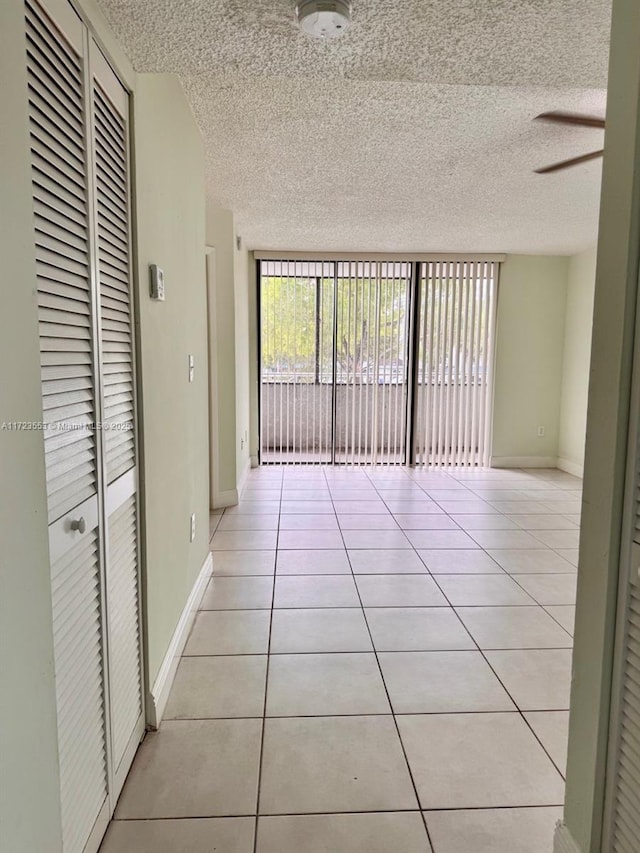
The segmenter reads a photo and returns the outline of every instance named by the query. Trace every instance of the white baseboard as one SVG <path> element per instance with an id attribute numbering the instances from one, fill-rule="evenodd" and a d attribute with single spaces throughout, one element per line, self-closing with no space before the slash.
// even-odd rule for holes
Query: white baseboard
<path id="1" fill-rule="evenodd" d="M 553 853 L 583 853 L 573 838 L 568 828 L 562 821 L 558 821 L 555 828 Z"/>
<path id="2" fill-rule="evenodd" d="M 259 467 L 259 460 L 257 455 L 251 455 L 250 460 L 250 462 L 251 468 L 255 468 Z"/>
<path id="3" fill-rule="evenodd" d="M 147 704 L 147 724 L 155 730 L 159 727 L 174 679 L 178 664 L 191 629 L 196 613 L 213 570 L 212 555 L 210 551 L 198 575 L 181 615 L 151 691 L 150 700 Z"/>
<path id="4" fill-rule="evenodd" d="M 238 489 L 232 489 L 224 491 L 214 492 L 213 499 L 213 509 L 225 508 L 226 507 L 238 505 Z"/>
<path id="5" fill-rule="evenodd" d="M 584 466 L 566 459 L 559 457 L 557 463 L 557 468 L 577 477 L 583 478 L 584 472 Z"/>
<path id="6" fill-rule="evenodd" d="M 557 457 L 547 457 L 531 456 L 495 457 L 491 457 L 490 466 L 493 468 L 557 468 Z"/>
<path id="7" fill-rule="evenodd" d="M 237 494 L 241 495 L 243 489 L 251 467 L 251 459 L 247 458 L 244 469 L 239 478 L 238 477 L 237 490 Z"/>

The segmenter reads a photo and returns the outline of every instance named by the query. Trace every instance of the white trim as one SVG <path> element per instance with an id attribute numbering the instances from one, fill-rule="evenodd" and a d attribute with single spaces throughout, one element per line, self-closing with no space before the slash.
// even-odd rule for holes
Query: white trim
<path id="1" fill-rule="evenodd" d="M 180 657 L 183 651 L 198 608 L 213 570 L 212 554 L 209 552 L 195 582 L 181 615 L 155 681 L 147 704 L 148 722 L 150 728 L 155 729 L 159 727 L 173 683 Z"/>
<path id="2" fill-rule="evenodd" d="M 557 461 L 557 468 L 575 476 L 583 479 L 584 470 L 584 466 L 561 457 L 559 457 Z"/>
<path id="3" fill-rule="evenodd" d="M 237 495 L 240 496 L 244 487 L 247 478 L 250 470 L 252 466 L 251 458 L 247 458 L 245 465 L 244 470 L 238 479 L 237 486 Z"/>
<path id="4" fill-rule="evenodd" d="M 495 468 L 557 468 L 557 457 L 522 456 L 504 457 L 497 457 L 493 456 L 490 461 L 490 467 Z"/>
<path id="5" fill-rule="evenodd" d="M 238 489 L 231 489 L 225 491 L 215 492 L 213 496 L 213 505 L 212 510 L 238 505 Z"/>
<path id="6" fill-rule="evenodd" d="M 259 462 L 257 454 L 255 455 L 251 455 L 250 458 L 250 466 L 251 468 L 255 468 L 259 467 Z"/>
<path id="7" fill-rule="evenodd" d="M 256 250 L 252 251 L 255 260 L 268 260 L 281 261 L 285 260 L 298 261 L 386 261 L 404 262 L 421 261 L 458 261 L 467 260 L 471 261 L 504 262 L 507 256 L 502 253 L 421 253 L 410 252 L 402 253 L 350 252 L 295 251 L 277 250 Z"/>
<path id="8" fill-rule="evenodd" d="M 558 821 L 555 828 L 553 853 L 583 853 L 573 838 L 567 826 L 562 821 Z"/>

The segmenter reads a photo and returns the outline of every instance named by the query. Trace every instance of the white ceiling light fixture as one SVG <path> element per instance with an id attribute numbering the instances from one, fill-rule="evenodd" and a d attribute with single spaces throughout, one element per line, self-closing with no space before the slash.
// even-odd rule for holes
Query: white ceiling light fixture
<path id="1" fill-rule="evenodd" d="M 331 38 L 341 35 L 349 26 L 351 19 L 351 3 L 346 0 L 300 0 L 296 7 L 296 20 L 301 29 L 308 35 L 318 38 Z"/>

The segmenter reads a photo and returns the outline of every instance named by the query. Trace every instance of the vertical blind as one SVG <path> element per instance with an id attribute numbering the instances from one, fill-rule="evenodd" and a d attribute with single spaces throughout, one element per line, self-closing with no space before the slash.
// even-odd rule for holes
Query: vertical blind
<path id="1" fill-rule="evenodd" d="M 417 356 L 415 443 L 415 463 L 424 466 L 485 466 L 489 464 L 492 405 L 492 378 L 497 270 L 495 262 L 455 261 L 423 262 L 420 270 L 418 323 L 419 337 Z"/>
<path id="2" fill-rule="evenodd" d="M 261 343 L 261 459 L 263 463 L 413 464 L 431 466 L 476 466 L 489 464 L 493 357 L 498 261 L 459 259 L 420 261 L 357 259 L 319 261 L 269 258 L 260 261 Z"/>

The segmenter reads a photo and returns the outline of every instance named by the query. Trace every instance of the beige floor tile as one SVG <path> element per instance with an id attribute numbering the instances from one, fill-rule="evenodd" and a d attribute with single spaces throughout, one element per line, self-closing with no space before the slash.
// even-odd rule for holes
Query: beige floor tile
<path id="1" fill-rule="evenodd" d="M 437 583 L 453 606 L 511 605 L 516 606 L 532 605 L 536 602 L 519 586 L 509 576 L 489 574 L 481 575 L 476 574 L 466 575 L 459 574 L 453 575 L 438 574 Z"/>
<path id="2" fill-rule="evenodd" d="M 463 530 L 415 530 L 411 531 L 407 531 L 407 537 L 416 549 L 476 549 L 479 547 L 472 537 Z"/>
<path id="3" fill-rule="evenodd" d="M 517 582 L 522 587 L 541 605 L 570 605 L 575 604 L 576 597 L 577 577 L 576 573 L 564 574 L 535 574 L 527 575 L 523 574 L 513 575 Z"/>
<path id="4" fill-rule="evenodd" d="M 562 778 L 519 714 L 515 713 L 469 713 L 402 716 L 398 717 L 398 724 L 422 806 L 426 809 L 471 808 L 540 805 L 561 805 L 564 797 L 564 784 Z"/>
<path id="5" fill-rule="evenodd" d="M 529 531 L 542 531 L 549 530 L 554 531 L 575 529 L 575 524 L 568 518 L 558 514 L 513 514 L 509 516 L 521 529 Z"/>
<path id="6" fill-rule="evenodd" d="M 379 661 L 395 714 L 501 711 L 516 710 L 512 702 L 479 651 L 429 651 L 425 652 L 402 652 L 380 653 Z"/>
<path id="7" fill-rule="evenodd" d="M 448 514 L 498 514 L 497 510 L 487 502 L 470 496 L 468 499 L 451 501 L 452 500 L 444 500 L 438 501 L 438 505 Z"/>
<path id="8" fill-rule="evenodd" d="M 222 551 L 213 553 L 213 576 L 230 576 L 273 575 L 275 571 L 276 550 L 257 551 Z"/>
<path id="9" fill-rule="evenodd" d="M 513 574 L 526 573 L 575 573 L 575 567 L 560 555 L 549 549 L 488 549 L 487 553 L 506 571 Z"/>
<path id="10" fill-rule="evenodd" d="M 267 719 L 265 724 L 260 814 L 293 814 L 362 811 L 391 811 L 417 808 L 415 795 L 392 716 L 369 716 L 365 717 L 338 717 Z"/>
<path id="11" fill-rule="evenodd" d="M 456 611 L 475 640 L 482 649 L 527 649 L 550 648 L 570 648 L 572 644 L 571 638 L 564 629 L 539 606 L 515 606 L 503 607 L 457 607 Z"/>
<path id="12" fill-rule="evenodd" d="M 392 853 L 432 853 L 422 819 L 418 812 L 400 813 L 386 813 L 278 816 L 259 818 L 258 827 L 257 853 Z"/>
<path id="13" fill-rule="evenodd" d="M 545 807 L 539 808 L 475 809 L 471 810 L 451 810 L 425 813 L 426 822 L 437 853 L 552 853 L 555 823 L 562 818 L 562 807 Z"/>
<path id="14" fill-rule="evenodd" d="M 99 853 L 212 853 L 253 853 L 253 842 L 255 818 L 247 817 L 237 818 L 216 818 L 200 819 L 112 821 Z"/>
<path id="15" fill-rule="evenodd" d="M 412 549 L 411 544 L 405 535 L 399 528 L 395 530 L 344 530 L 342 534 L 346 548 L 351 549 Z"/>
<path id="16" fill-rule="evenodd" d="M 337 530 L 281 530 L 278 536 L 278 549 L 288 550 L 289 549 L 339 549 L 344 547 L 341 531 Z"/>
<path id="17" fill-rule="evenodd" d="M 164 715 L 165 719 L 200 719 L 204 718 L 259 717 L 263 716 L 267 659 L 267 655 L 240 655 L 242 656 L 183 657 L 180 661 Z"/>
<path id="18" fill-rule="evenodd" d="M 381 607 L 366 609 L 367 619 L 376 650 L 383 651 L 473 650 L 476 645 L 456 615 L 450 608 L 438 607 L 411 607 L 391 608 Z"/>
<path id="19" fill-rule="evenodd" d="M 364 549 L 358 550 L 348 551 L 351 566 L 354 574 L 428 574 L 427 569 L 414 550 L 392 549 Z"/>
<path id="20" fill-rule="evenodd" d="M 422 606 L 426 607 L 441 606 L 447 606 L 446 600 L 432 578 L 426 575 L 356 575 L 356 581 L 364 607 Z"/>
<path id="21" fill-rule="evenodd" d="M 322 515 L 303 514 L 301 515 L 283 515 L 280 520 L 279 530 L 289 530 L 338 530 L 338 523 L 336 517 L 328 514 Z"/>
<path id="22" fill-rule="evenodd" d="M 222 517 L 218 526 L 219 530 L 224 531 L 277 530 L 279 525 L 279 514 L 248 514 L 229 514 Z"/>
<path id="23" fill-rule="evenodd" d="M 159 731 L 147 735 L 139 750 L 117 806 L 116 815 L 117 819 L 228 816 L 253 814 L 256 806 L 262 720 L 197 720 L 165 721 Z"/>
<path id="24" fill-rule="evenodd" d="M 394 516 L 397 523 L 403 530 L 457 530 L 460 526 L 451 518 L 444 514 L 440 515 L 418 514 L 398 514 Z"/>
<path id="25" fill-rule="evenodd" d="M 324 514 L 335 515 L 335 509 L 332 500 L 310 501 L 283 500 L 281 506 L 281 515 L 298 514 L 313 514 L 311 515 Z"/>
<path id="26" fill-rule="evenodd" d="M 341 529 L 345 531 L 354 531 L 372 530 L 376 531 L 387 530 L 398 530 L 399 526 L 394 518 L 391 514 L 378 514 L 374 515 L 362 514 L 342 514 L 338 516 L 338 521 Z"/>
<path id="27" fill-rule="evenodd" d="M 545 502 L 546 511 L 552 513 L 557 513 L 565 515 L 573 514 L 577 514 L 581 512 L 581 500 L 577 499 L 572 499 L 568 500 L 549 500 Z"/>
<path id="28" fill-rule="evenodd" d="M 216 655 L 266 654 L 268 650 L 270 618 L 270 612 L 266 610 L 230 611 L 198 611 L 194 625 L 184 650 L 185 656 Z"/>
<path id="29" fill-rule="evenodd" d="M 498 500 L 491 501 L 491 505 L 495 510 L 507 515 L 518 514 L 549 514 L 552 512 L 546 503 L 535 499 L 531 500 L 508 501 Z"/>
<path id="30" fill-rule="evenodd" d="M 249 514 L 275 514 L 279 513 L 281 504 L 279 499 L 263 499 L 252 496 L 252 499 L 243 500 L 237 505 L 225 509 L 224 515 Z"/>
<path id="31" fill-rule="evenodd" d="M 495 561 L 480 549 L 473 550 L 439 549 L 434 550 L 420 549 L 418 554 L 432 574 L 496 574 L 503 575 L 504 571 Z"/>
<path id="32" fill-rule="evenodd" d="M 577 568 L 578 564 L 579 556 L 579 549 L 556 549 L 556 553 L 557 553 L 575 567 Z"/>
<path id="33" fill-rule="evenodd" d="M 339 500 L 335 500 L 333 505 L 338 516 L 344 515 L 367 514 L 388 514 L 389 510 L 383 501 L 378 498 L 375 500 L 351 500 L 345 501 Z"/>
<path id="34" fill-rule="evenodd" d="M 518 706 L 522 710 L 564 710 L 569 708 L 572 654 L 570 649 L 544 649 L 540 650 L 515 650 L 486 652 L 487 659 Z"/>
<path id="35" fill-rule="evenodd" d="M 314 549 L 298 549 L 282 551 L 277 554 L 276 572 L 278 575 L 331 574 L 351 574 L 351 569 L 346 552 L 343 547 L 339 549 L 318 550 Z"/>
<path id="36" fill-rule="evenodd" d="M 569 719 L 569 711 L 546 711 L 544 712 L 530 712 L 523 714 L 539 739 L 560 771 L 564 776 L 566 772 Z"/>
<path id="37" fill-rule="evenodd" d="M 207 587 L 201 603 L 201 610 L 267 609 L 271 608 L 274 577 L 214 577 Z"/>
<path id="38" fill-rule="evenodd" d="M 390 713 L 390 707 L 375 655 L 371 653 L 335 653 L 331 654 L 308 654 L 276 655 L 272 657 L 269 670 L 267 700 L 267 716 L 314 716 L 384 714 Z"/>
<path id="39" fill-rule="evenodd" d="M 575 605 L 546 605 L 545 609 L 572 637 L 574 632 L 575 616 L 576 609 Z"/>
<path id="40" fill-rule="evenodd" d="M 460 527 L 467 531 L 480 530 L 514 530 L 518 528 L 515 522 L 500 514 L 466 514 L 459 515 L 452 512 L 451 517 Z"/>
<path id="41" fill-rule="evenodd" d="M 372 650 L 371 639 L 360 607 L 351 609 L 347 608 L 335 609 L 326 608 L 312 609 L 290 609 L 274 610 L 271 633 L 271 654 L 288 653 L 327 652 L 360 652 Z"/>
<path id="42" fill-rule="evenodd" d="M 537 530 L 534 535 L 542 542 L 550 548 L 559 549 L 577 549 L 579 545 L 579 540 L 580 532 L 578 528 L 570 530 Z"/>
<path id="43" fill-rule="evenodd" d="M 211 540 L 210 549 L 214 551 L 245 550 L 270 550 L 276 548 L 277 536 L 277 531 L 273 530 L 230 530 L 226 531 L 218 529 Z"/>
<path id="44" fill-rule="evenodd" d="M 274 607 L 279 608 L 332 607 L 357 607 L 359 603 L 357 591 L 352 577 L 344 575 L 324 576 L 304 575 L 306 576 L 280 576 L 276 578 Z"/>
<path id="45" fill-rule="evenodd" d="M 425 500 L 388 500 L 385 505 L 394 516 L 407 515 L 411 514 L 416 515 L 446 515 L 445 511 L 436 503 L 425 498 Z"/>
<path id="46" fill-rule="evenodd" d="M 475 541 L 484 549 L 532 549 L 545 548 L 546 546 L 534 536 L 523 530 L 476 530 L 471 534 Z"/>

